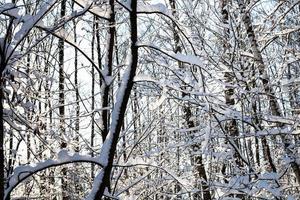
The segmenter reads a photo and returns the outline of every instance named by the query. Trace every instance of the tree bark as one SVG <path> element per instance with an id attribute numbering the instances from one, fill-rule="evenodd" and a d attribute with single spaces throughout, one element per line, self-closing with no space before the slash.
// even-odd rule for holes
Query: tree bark
<path id="1" fill-rule="evenodd" d="M 253 28 L 251 20 L 250 15 L 246 10 L 246 6 L 243 0 L 239 0 L 239 7 L 242 15 L 242 19 L 246 29 L 247 34 L 253 53 L 258 69 L 263 86 L 264 91 L 267 95 L 269 99 L 269 104 L 271 112 L 274 116 L 282 116 L 279 105 L 277 101 L 275 92 L 271 86 L 266 67 L 263 60 L 262 55 L 259 49 L 255 34 Z M 290 164 L 296 177 L 298 183 L 300 183 L 300 170 L 299 166 L 296 161 L 292 151 L 289 147 L 291 145 L 291 141 L 288 137 L 288 136 L 281 134 L 281 138 L 283 143 L 284 143 L 284 150 L 287 155 L 291 160 Z M 283 127 L 284 125 L 285 124 L 279 123 L 278 122 L 278 127 Z"/>
<path id="2" fill-rule="evenodd" d="M 94 148 L 95 128 L 95 115 L 94 111 L 95 107 L 95 70 L 93 65 L 91 70 L 92 76 L 92 84 L 91 93 L 92 97 L 91 101 L 91 107 L 92 113 L 91 120 L 91 137 L 90 139 L 92 151 L 91 149 L 91 157 L 94 157 L 94 152 L 93 148 Z M 95 30 L 96 17 L 94 17 L 93 22 L 92 40 L 91 43 L 91 53 L 92 59 L 94 62 L 95 58 L 94 52 L 95 34 L 97 34 L 97 32 Z M 92 162 L 91 167 L 91 178 L 93 182 L 93 180 L 95 176 L 94 172 L 95 168 L 95 166 Z"/>
<path id="3" fill-rule="evenodd" d="M 196 179 L 200 179 L 202 181 L 200 181 L 202 189 L 202 193 L 201 195 L 201 191 L 194 194 L 195 199 L 202 198 L 202 197 L 207 200 L 208 200 L 212 199 L 209 186 L 205 168 L 203 161 L 202 154 L 198 153 L 201 152 L 201 143 L 197 143 L 192 145 L 192 151 L 197 153 L 193 154 L 194 167 L 195 175 Z M 195 127 L 194 123 L 191 119 L 192 115 L 192 111 L 189 105 L 185 104 L 183 107 L 185 125 L 187 125 L 189 129 Z M 177 30 L 176 29 L 176 25 L 173 21 L 172 26 L 175 46 L 174 53 L 182 53 L 182 49 L 180 45 L 180 37 Z M 172 13 L 176 18 L 176 1 L 174 0 L 169 0 L 172 9 Z M 184 69 L 183 65 L 180 61 L 179 64 L 178 62 L 179 68 Z M 183 92 L 182 95 L 183 99 L 186 95 L 189 95 Z M 192 131 L 191 134 L 195 134 Z M 185 86 L 183 86 L 184 90 Z M 194 136 L 192 136 L 193 140 Z M 198 186 L 196 185 L 196 187 L 200 187 Z"/>
<path id="4" fill-rule="evenodd" d="M 107 165 L 103 167 L 103 176 L 101 177 L 102 181 L 97 191 L 95 196 L 95 200 L 100 200 L 103 196 L 105 189 L 109 187 L 112 168 L 115 153 L 120 133 L 124 119 L 128 101 L 130 96 L 131 91 L 134 83 L 133 80 L 136 73 L 137 66 L 138 62 L 138 48 L 136 45 L 138 37 L 137 32 L 137 0 L 132 0 L 131 3 L 130 21 L 131 29 L 131 63 L 128 69 L 127 74 L 125 74 L 120 87 L 118 93 L 119 99 L 117 99 L 113 112 L 112 116 L 114 117 L 114 123 L 111 123 L 111 126 L 109 136 L 105 139 L 111 141 L 104 141 L 110 143 L 109 148 L 107 161 Z"/>
<path id="5" fill-rule="evenodd" d="M 80 98 L 79 94 L 78 75 L 78 51 L 75 47 L 74 64 L 74 71 L 75 69 L 74 77 L 75 91 L 76 105 L 76 109 L 75 128 L 75 142 L 76 140 L 75 152 L 79 152 L 80 150 L 79 141 L 79 137 L 80 119 L 79 121 L 80 113 L 80 102 L 79 104 Z M 73 25 L 74 31 L 74 41 L 76 45 L 77 43 L 77 33 L 76 28 L 77 28 L 76 24 L 76 20 L 74 18 L 73 22 L 74 26 Z M 72 5 L 72 9 L 74 10 L 74 2 Z"/>
<path id="6" fill-rule="evenodd" d="M 115 41 L 115 31 L 116 33 L 115 24 L 115 11 L 114 0 L 110 0 L 109 2 L 111 10 L 111 12 L 109 20 L 109 30 L 108 34 L 109 36 L 108 47 L 107 54 L 108 52 L 107 59 L 107 63 L 105 63 L 104 69 L 103 71 L 105 76 L 110 78 L 112 74 L 114 49 Z M 102 85 L 102 107 L 104 108 L 109 106 L 110 96 L 110 89 L 111 83 L 104 81 Z M 102 112 L 101 116 L 102 120 L 102 138 L 104 142 L 108 133 L 109 121 L 109 111 L 105 108 Z"/>
<path id="7" fill-rule="evenodd" d="M 5 137 L 4 133 L 4 129 L 3 112 L 3 103 L 4 99 L 3 94 L 3 81 L 2 74 L 4 66 L 0 65 L 1 69 L 0 70 L 0 199 L 4 199 L 4 190 L 5 180 L 4 169 L 5 171 L 4 164 L 4 137 Z"/>
<path id="8" fill-rule="evenodd" d="M 59 56 L 58 60 L 59 64 L 59 128 L 61 139 L 61 141 L 60 148 L 63 149 L 67 147 L 67 144 L 64 138 L 65 132 L 65 105 L 64 107 L 65 101 L 64 86 L 65 82 L 64 67 L 64 40 L 60 38 L 58 44 Z M 67 184 L 65 179 L 67 174 L 67 168 L 63 167 L 61 170 L 62 176 L 61 180 L 62 188 L 62 199 L 64 200 L 68 200 L 69 198 L 69 194 L 67 190 L 68 189 Z M 61 3 L 60 17 L 62 18 L 65 16 L 66 10 L 66 0 L 62 0 Z"/>
<path id="9" fill-rule="evenodd" d="M 224 40 L 223 49 L 224 53 L 223 53 L 225 60 L 225 64 L 229 69 L 225 72 L 224 76 L 226 84 L 224 94 L 225 92 L 225 103 L 231 108 L 235 105 L 235 101 L 234 97 L 235 93 L 234 88 L 232 85 L 234 84 L 234 72 L 232 71 L 228 71 L 233 69 L 233 67 L 228 64 L 229 59 L 228 58 L 229 49 L 230 45 L 227 41 L 229 40 L 230 31 L 229 26 L 229 14 L 227 8 L 228 4 L 229 4 L 228 0 L 222 0 L 221 3 L 221 7 L 222 19 L 224 26 L 224 33 L 225 37 Z M 230 138 L 231 137 L 232 137 L 236 147 L 239 147 L 239 140 L 237 139 L 239 135 L 239 132 L 237 122 L 235 119 L 231 119 L 226 122 L 225 129 Z M 234 154 L 235 163 L 236 163 L 238 168 L 242 168 L 242 163 L 239 157 L 238 152 L 235 151 Z"/>

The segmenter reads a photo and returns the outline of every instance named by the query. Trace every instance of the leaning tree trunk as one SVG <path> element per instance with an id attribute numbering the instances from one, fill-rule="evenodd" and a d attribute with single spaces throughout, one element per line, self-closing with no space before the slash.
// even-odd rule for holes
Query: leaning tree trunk
<path id="1" fill-rule="evenodd" d="M 133 80 L 135 76 L 138 62 L 138 48 L 136 44 L 138 36 L 137 33 L 137 0 L 132 0 L 131 3 L 130 21 L 131 29 L 131 63 L 123 76 L 122 82 L 117 93 L 117 99 L 112 113 L 112 117 L 113 121 L 111 122 L 110 131 L 106 138 L 102 148 L 101 155 L 106 161 L 101 172 L 99 189 L 96 191 L 94 199 L 99 200 L 103 197 L 104 191 L 107 188 L 109 188 L 110 180 L 114 157 L 120 133 L 124 119 L 127 105 L 134 82 Z"/>
<path id="2" fill-rule="evenodd" d="M 246 9 L 246 6 L 243 0 L 239 0 L 239 7 L 242 15 L 242 19 L 246 29 L 247 34 L 253 53 L 257 65 L 264 91 L 267 95 L 269 100 L 269 104 L 271 111 L 271 113 L 275 116 L 281 117 L 282 116 L 279 105 L 277 101 L 275 92 L 272 87 L 271 87 L 269 78 L 267 72 L 267 68 L 263 60 L 262 55 L 259 49 L 255 34 L 253 28 L 250 16 Z M 299 165 L 296 161 L 293 154 L 292 150 L 288 147 L 291 145 L 291 141 L 288 137 L 288 136 L 281 134 L 281 138 L 284 144 L 284 150 L 287 155 L 291 160 L 290 164 L 296 177 L 298 183 L 300 183 L 300 170 Z M 285 125 L 282 123 L 278 123 L 278 127 L 282 127 Z"/>

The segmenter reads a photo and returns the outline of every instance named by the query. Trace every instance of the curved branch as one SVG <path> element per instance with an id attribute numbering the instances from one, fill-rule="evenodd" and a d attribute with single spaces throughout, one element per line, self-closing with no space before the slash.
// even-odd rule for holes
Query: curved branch
<path id="1" fill-rule="evenodd" d="M 15 188 L 24 180 L 40 171 L 47 169 L 47 168 L 59 166 L 72 163 L 77 163 L 84 162 L 96 164 L 100 166 L 101 167 L 103 167 L 103 165 L 98 157 L 92 157 L 83 155 L 79 155 L 78 153 L 71 155 L 65 150 L 61 150 L 58 154 L 58 156 L 57 160 L 47 160 L 43 162 L 38 163 L 36 166 L 25 166 L 17 167 L 14 171 L 13 175 L 9 177 L 8 186 L 5 191 L 5 195 L 4 199 L 6 200 L 9 198 L 10 194 L 14 188 Z"/>
<path id="2" fill-rule="evenodd" d="M 172 52 L 168 52 L 163 50 L 158 47 L 152 45 L 142 44 L 141 44 L 136 45 L 140 48 L 148 48 L 153 49 L 160 52 L 169 57 L 177 61 L 188 64 L 192 65 L 196 65 L 197 66 L 201 69 L 205 70 L 201 65 L 202 61 L 203 62 L 200 57 L 193 55 L 186 55 Z"/>
<path id="3" fill-rule="evenodd" d="M 92 7 L 95 6 L 96 5 L 93 5 L 93 3 L 92 1 L 90 4 L 94 6 L 90 6 L 87 7 L 89 7 L 88 12 L 89 12 L 94 15 L 100 18 L 108 21 L 109 19 L 108 17 L 104 16 L 103 16 L 97 12 L 97 10 Z M 85 2 L 80 0 L 74 0 L 75 3 L 82 8 L 84 8 L 87 6 L 85 5 L 83 4 L 87 2 Z"/>

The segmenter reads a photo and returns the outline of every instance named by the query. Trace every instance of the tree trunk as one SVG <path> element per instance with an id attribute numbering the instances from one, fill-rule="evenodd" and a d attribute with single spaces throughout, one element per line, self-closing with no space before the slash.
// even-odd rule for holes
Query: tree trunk
<path id="1" fill-rule="evenodd" d="M 109 20 L 109 31 L 108 33 L 109 37 L 107 53 L 107 62 L 104 66 L 103 73 L 107 78 L 111 77 L 112 73 L 113 61 L 114 50 L 115 40 L 115 31 L 116 33 L 115 24 L 115 15 L 114 0 L 110 0 L 109 2 L 111 10 L 111 14 Z M 104 108 L 109 106 L 110 97 L 110 89 L 111 83 L 104 81 L 101 88 L 102 92 L 102 107 Z M 105 108 L 102 112 L 101 116 L 102 120 L 102 138 L 104 142 L 108 133 L 109 119 L 109 111 Z"/>
<path id="2" fill-rule="evenodd" d="M 131 3 L 130 21 L 131 27 L 131 63 L 126 74 L 125 73 L 121 85 L 117 94 L 118 98 L 116 101 L 112 115 L 114 122 L 111 123 L 109 137 L 106 138 L 104 145 L 105 148 L 108 148 L 101 152 L 105 154 L 107 161 L 107 165 L 103 167 L 101 181 L 101 183 L 97 191 L 95 196 L 95 200 L 101 200 L 104 194 L 105 188 L 109 188 L 111 172 L 115 153 L 120 133 L 124 119 L 128 102 L 133 85 L 133 80 L 136 73 L 137 66 L 138 62 L 138 48 L 136 45 L 138 37 L 137 32 L 137 0 L 132 0 Z M 107 149 L 108 150 L 107 155 L 106 154 Z"/>
<path id="3" fill-rule="evenodd" d="M 193 144 L 192 147 L 192 152 L 198 152 L 196 153 L 191 153 L 193 154 L 194 168 L 196 179 L 200 179 L 202 181 L 200 181 L 202 189 L 202 193 L 201 195 L 201 191 L 196 193 L 194 196 L 197 199 L 202 198 L 202 197 L 207 200 L 208 200 L 212 199 L 209 186 L 205 168 L 203 161 L 202 154 L 198 153 L 201 152 L 201 144 L 199 143 L 197 144 Z M 186 103 L 183 107 L 185 125 L 187 125 L 189 129 L 195 127 L 195 123 L 191 120 L 192 114 L 191 107 L 187 104 Z M 182 49 L 180 46 L 180 38 L 177 30 L 176 29 L 176 25 L 173 21 L 173 28 L 172 26 L 175 46 L 174 53 L 182 53 Z M 175 0 L 169 0 L 172 9 L 172 13 L 176 18 L 176 4 Z M 184 63 L 178 62 L 179 68 L 184 69 L 183 64 Z M 183 92 L 182 95 L 183 99 L 186 95 L 189 95 Z M 199 187 L 197 183 L 196 184 L 196 188 Z M 194 135 L 190 138 L 194 139 Z M 184 90 L 185 86 L 183 86 Z M 193 134 L 193 132 L 190 133 Z"/>
<path id="4" fill-rule="evenodd" d="M 3 110 L 3 100 L 4 102 L 3 89 L 4 85 L 3 84 L 2 74 L 4 66 L 2 65 L 0 65 L 1 69 L 0 70 L 0 199 L 4 199 L 4 187 L 5 183 L 4 166 L 4 139 L 5 135 L 4 131 Z"/>
<path id="5" fill-rule="evenodd" d="M 90 139 L 92 151 L 91 149 L 91 157 L 94 157 L 94 146 L 95 128 L 95 115 L 94 111 L 95 107 L 95 70 L 93 65 L 91 70 L 92 76 L 92 85 L 91 92 L 92 98 L 91 107 L 92 113 L 91 120 L 91 137 Z M 95 34 L 97 34 L 97 33 L 95 29 L 95 24 L 97 20 L 94 16 L 93 23 L 92 39 L 91 44 L 91 53 L 92 59 L 94 62 L 95 58 L 94 52 Z M 95 168 L 95 166 L 92 162 L 91 167 L 91 178 L 93 182 L 93 180 L 95 176 L 94 172 Z M 98 64 L 99 66 L 99 63 Z"/>
<path id="6" fill-rule="evenodd" d="M 273 89 L 270 84 L 270 81 L 268 76 L 267 69 L 265 65 L 263 60 L 262 55 L 259 49 L 256 38 L 253 28 L 251 20 L 250 15 L 246 10 L 246 6 L 243 0 L 239 0 L 239 6 L 242 16 L 243 14 L 242 19 L 245 26 L 248 38 L 251 44 L 252 49 L 255 60 L 256 61 L 261 80 L 263 85 L 264 91 L 268 96 L 269 100 L 269 104 L 271 112 L 274 116 L 278 116 L 278 117 L 282 116 L 276 97 L 276 95 Z M 300 183 L 300 170 L 299 166 L 296 161 L 292 151 L 289 147 L 291 145 L 291 141 L 288 137 L 288 136 L 281 134 L 281 138 L 283 143 L 284 143 L 284 150 L 287 155 L 291 160 L 290 164 L 295 174 L 298 183 Z M 278 122 L 278 127 L 283 127 L 284 125 L 285 124 L 279 123 Z"/>
<path id="7" fill-rule="evenodd" d="M 79 119 L 80 115 L 80 103 L 79 105 L 80 98 L 79 93 L 78 76 L 78 51 L 75 47 L 74 64 L 74 71 L 75 69 L 74 77 L 75 91 L 76 105 L 76 110 L 75 127 L 75 139 L 76 143 L 75 152 L 79 152 L 80 151 L 79 140 L 79 133 L 80 123 Z M 73 20 L 74 27 L 73 25 L 74 33 L 74 41 L 76 45 L 77 43 L 77 33 L 76 28 L 77 28 L 76 24 L 76 20 Z M 72 9 L 74 10 L 74 2 L 72 5 Z"/>
<path id="8" fill-rule="evenodd" d="M 64 67 L 64 41 L 63 39 L 59 39 L 58 45 L 59 55 L 59 60 L 58 58 L 59 64 L 59 121 L 59 128 L 60 132 L 61 140 L 60 148 L 63 149 L 67 147 L 67 144 L 64 138 L 65 134 L 65 105 L 64 107 L 65 101 L 64 86 L 65 82 Z M 68 200 L 69 198 L 69 194 L 67 190 L 68 190 L 67 183 L 65 179 L 67 175 L 67 168 L 63 167 L 61 170 L 62 178 L 61 177 L 62 191 L 62 199 L 64 200 Z M 61 3 L 60 17 L 62 18 L 65 16 L 66 10 L 66 0 L 62 0 Z"/>

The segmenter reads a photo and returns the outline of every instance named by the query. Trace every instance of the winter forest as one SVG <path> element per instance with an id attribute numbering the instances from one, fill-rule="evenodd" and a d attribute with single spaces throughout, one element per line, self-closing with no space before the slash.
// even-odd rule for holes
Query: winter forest
<path id="1" fill-rule="evenodd" d="M 0 184 L 0 199 L 7 200 L 82 200 L 120 199 L 131 200 L 150 199 L 157 200 L 300 200 L 300 0 L 0 0 Z"/>

